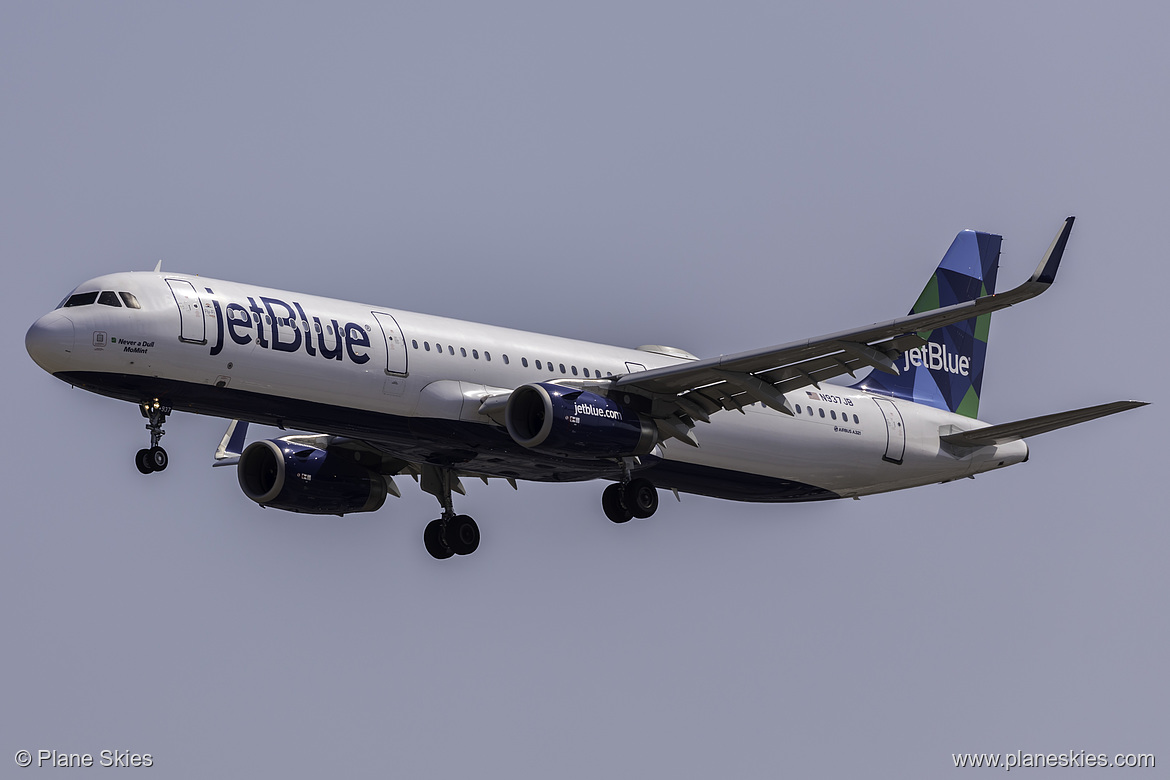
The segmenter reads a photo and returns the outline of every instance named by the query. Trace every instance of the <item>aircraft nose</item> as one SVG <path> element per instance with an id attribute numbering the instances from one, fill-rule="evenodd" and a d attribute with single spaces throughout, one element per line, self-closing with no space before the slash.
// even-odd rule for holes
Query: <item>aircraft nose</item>
<path id="1" fill-rule="evenodd" d="M 74 323 L 65 314 L 58 310 L 45 315 L 39 319 L 31 326 L 26 334 L 26 349 L 35 362 L 50 374 L 64 368 L 74 349 Z"/>

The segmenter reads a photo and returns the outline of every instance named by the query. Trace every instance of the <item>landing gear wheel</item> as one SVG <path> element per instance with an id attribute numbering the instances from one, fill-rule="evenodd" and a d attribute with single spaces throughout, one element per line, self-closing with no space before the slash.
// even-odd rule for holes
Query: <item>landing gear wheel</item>
<path id="1" fill-rule="evenodd" d="M 477 549 L 480 541 L 480 533 L 477 525 L 471 517 L 464 515 L 458 515 L 448 520 L 444 536 L 450 549 L 457 555 L 469 555 Z"/>
<path id="2" fill-rule="evenodd" d="M 135 464 L 139 471 L 144 474 L 165 470 L 169 461 L 167 454 L 158 444 L 165 433 L 163 426 L 167 417 L 171 413 L 172 409 L 155 398 L 150 402 L 144 402 L 140 404 L 140 411 L 144 417 L 148 419 L 147 429 L 151 436 L 151 446 L 147 449 L 138 450 L 135 457 Z"/>
<path id="3" fill-rule="evenodd" d="M 424 528 L 424 544 L 429 554 L 436 559 L 441 560 L 451 557 L 454 554 L 452 550 L 448 548 L 443 539 L 443 533 L 442 520 L 433 520 Z"/>
<path id="4" fill-rule="evenodd" d="M 605 514 L 613 523 L 625 523 L 634 516 L 625 506 L 622 500 L 622 485 L 616 483 L 607 487 L 602 493 L 602 506 Z"/>
<path id="5" fill-rule="evenodd" d="M 635 478 L 626 485 L 621 495 L 622 503 L 635 518 L 648 518 L 656 512 L 659 503 L 657 491 L 654 486 L 647 478 Z"/>
<path id="6" fill-rule="evenodd" d="M 157 445 L 147 450 L 147 458 L 153 471 L 162 471 L 166 469 L 169 462 L 168 456 L 165 450 Z"/>

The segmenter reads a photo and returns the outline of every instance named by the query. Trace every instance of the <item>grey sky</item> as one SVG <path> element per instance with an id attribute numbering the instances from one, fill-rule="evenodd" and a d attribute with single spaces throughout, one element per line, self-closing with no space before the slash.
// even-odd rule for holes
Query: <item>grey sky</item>
<path id="1" fill-rule="evenodd" d="M 955 752 L 1151 752 L 1170 765 L 1165 480 L 1165 236 L 1170 127 L 1165 4 L 804 4 L 203 4 L 7 2 L 0 9 L 0 254 L 8 273 L 4 473 L 6 508 L 0 527 L 0 625 L 4 625 L 0 763 L 21 749 L 151 752 L 156 776 L 645 777 L 942 776 Z M 457 507 L 478 518 L 485 540 L 474 557 L 438 563 L 422 550 L 421 530 L 439 506 L 412 485 L 377 514 L 336 519 L 263 511 L 241 495 L 232 470 L 208 467 L 224 423 L 176 414 L 166 426 L 171 468 L 147 479 L 131 463 L 148 436 L 134 406 L 76 391 L 44 374 L 23 351 L 24 330 L 83 279 L 116 270 L 166 268 L 618 344 L 671 343 L 705 356 L 810 336 L 905 314 L 956 232 L 969 227 L 1003 234 L 1000 282 L 1005 289 L 1029 274 L 1068 213 L 1079 216 L 1057 285 L 1040 299 L 996 315 L 980 414 L 993 423 L 1129 397 L 1154 406 L 1033 440 L 1031 462 L 974 480 L 849 502 L 775 507 L 670 497 L 653 519 L 615 527 L 600 513 L 601 484 L 470 488 Z"/>

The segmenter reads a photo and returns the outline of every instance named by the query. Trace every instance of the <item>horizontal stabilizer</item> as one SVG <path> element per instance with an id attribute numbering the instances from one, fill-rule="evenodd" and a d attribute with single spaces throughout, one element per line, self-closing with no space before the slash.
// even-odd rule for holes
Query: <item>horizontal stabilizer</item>
<path id="1" fill-rule="evenodd" d="M 1042 416 L 973 430 L 948 434 L 940 437 L 943 442 L 955 446 L 974 447 L 996 445 L 1037 435 L 1142 406 L 1148 403 L 1134 400 L 1113 402 L 1096 406 Z"/>

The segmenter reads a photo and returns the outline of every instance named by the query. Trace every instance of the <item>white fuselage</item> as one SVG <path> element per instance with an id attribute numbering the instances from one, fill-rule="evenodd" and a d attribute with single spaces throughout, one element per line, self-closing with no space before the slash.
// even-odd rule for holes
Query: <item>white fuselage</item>
<path id="1" fill-rule="evenodd" d="M 276 424 L 363 439 L 404 455 L 441 450 L 459 451 L 474 472 L 497 476 L 556 480 L 613 477 L 615 466 L 609 464 L 593 473 L 521 452 L 498 422 L 480 413 L 481 400 L 528 383 L 594 380 L 685 362 L 684 358 L 181 274 L 121 273 L 93 279 L 76 289 L 131 292 L 142 308 L 94 304 L 53 310 L 29 330 L 28 350 L 44 369 L 75 385 L 138 403 L 166 394 L 175 409 Z M 825 383 L 785 394 L 796 414 L 792 417 L 754 402 L 739 412 L 719 412 L 695 429 L 698 449 L 672 438 L 661 442 L 646 460 L 674 470 L 663 487 L 746 500 L 803 500 L 799 491 L 788 496 L 736 487 L 723 491 L 710 486 L 724 474 L 745 485 L 754 478 L 782 480 L 819 489 L 807 499 L 855 496 L 956 479 L 1026 460 L 1028 447 L 1021 441 L 960 451 L 941 445 L 940 434 L 982 427 L 985 423 L 935 408 Z"/>

